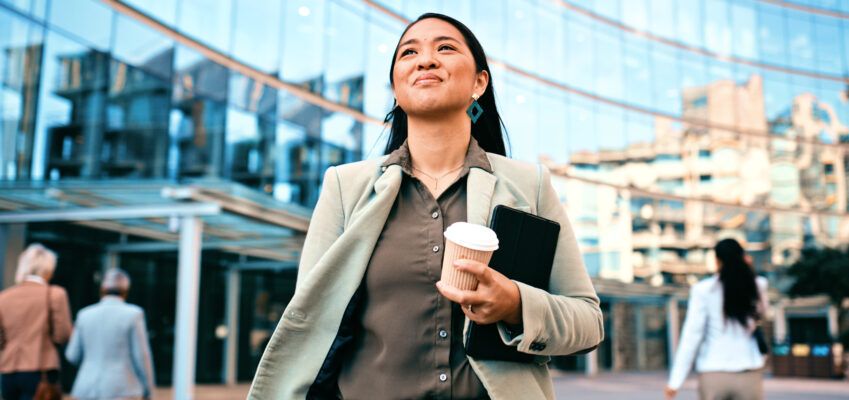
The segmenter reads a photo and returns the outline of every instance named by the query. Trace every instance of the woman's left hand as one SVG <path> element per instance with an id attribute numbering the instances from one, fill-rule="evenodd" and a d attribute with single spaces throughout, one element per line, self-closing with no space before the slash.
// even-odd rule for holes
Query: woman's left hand
<path id="1" fill-rule="evenodd" d="M 471 320 L 480 324 L 489 324 L 501 321 L 513 325 L 522 324 L 521 299 L 520 293 L 517 284 L 487 265 L 473 260 L 463 259 L 454 261 L 457 270 L 473 274 L 478 280 L 477 289 L 472 291 L 459 289 L 450 285 L 437 282 L 436 286 L 441 294 L 450 300 L 460 304 L 465 315 Z"/>

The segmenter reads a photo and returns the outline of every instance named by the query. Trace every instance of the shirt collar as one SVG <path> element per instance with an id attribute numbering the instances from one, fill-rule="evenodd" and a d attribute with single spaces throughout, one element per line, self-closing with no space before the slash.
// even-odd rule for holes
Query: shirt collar
<path id="1" fill-rule="evenodd" d="M 101 298 L 101 302 L 124 302 L 124 300 L 122 297 L 115 295 L 105 295 Z"/>
<path id="2" fill-rule="evenodd" d="M 480 168 L 492 174 L 492 168 L 486 153 L 479 145 L 474 137 L 470 137 L 470 140 L 465 157 L 463 167 L 463 174 L 472 168 Z M 406 139 L 399 148 L 390 153 L 388 159 L 381 165 L 384 167 L 395 164 L 399 165 L 406 174 L 412 175 L 412 166 L 410 153 L 407 140 Z"/>
<path id="3" fill-rule="evenodd" d="M 42 277 L 38 275 L 27 275 L 23 281 L 37 283 L 45 285 L 47 284 L 46 280 Z"/>

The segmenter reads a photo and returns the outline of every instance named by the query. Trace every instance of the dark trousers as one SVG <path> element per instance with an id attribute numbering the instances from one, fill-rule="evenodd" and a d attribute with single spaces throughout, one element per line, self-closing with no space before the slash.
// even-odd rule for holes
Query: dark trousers
<path id="1" fill-rule="evenodd" d="M 2 381 L 0 388 L 4 400 L 31 400 L 41 379 L 41 372 L 17 372 L 2 374 Z M 49 382 L 58 382 L 58 370 L 50 370 L 47 375 Z"/>

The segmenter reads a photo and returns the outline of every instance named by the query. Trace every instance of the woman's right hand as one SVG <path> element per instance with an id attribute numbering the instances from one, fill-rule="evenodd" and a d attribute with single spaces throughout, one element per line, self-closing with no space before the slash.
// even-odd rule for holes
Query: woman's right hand
<path id="1" fill-rule="evenodd" d="M 678 390 L 672 388 L 668 386 L 664 388 L 664 396 L 665 400 L 672 400 L 676 397 Z"/>

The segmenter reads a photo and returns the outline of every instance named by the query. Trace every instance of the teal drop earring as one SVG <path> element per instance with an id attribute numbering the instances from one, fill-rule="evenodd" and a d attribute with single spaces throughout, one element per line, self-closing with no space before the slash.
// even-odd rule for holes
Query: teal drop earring
<path id="1" fill-rule="evenodd" d="M 478 102 L 479 95 L 473 93 L 472 97 L 473 101 L 466 111 L 473 124 L 480 118 L 484 111 Z"/>

